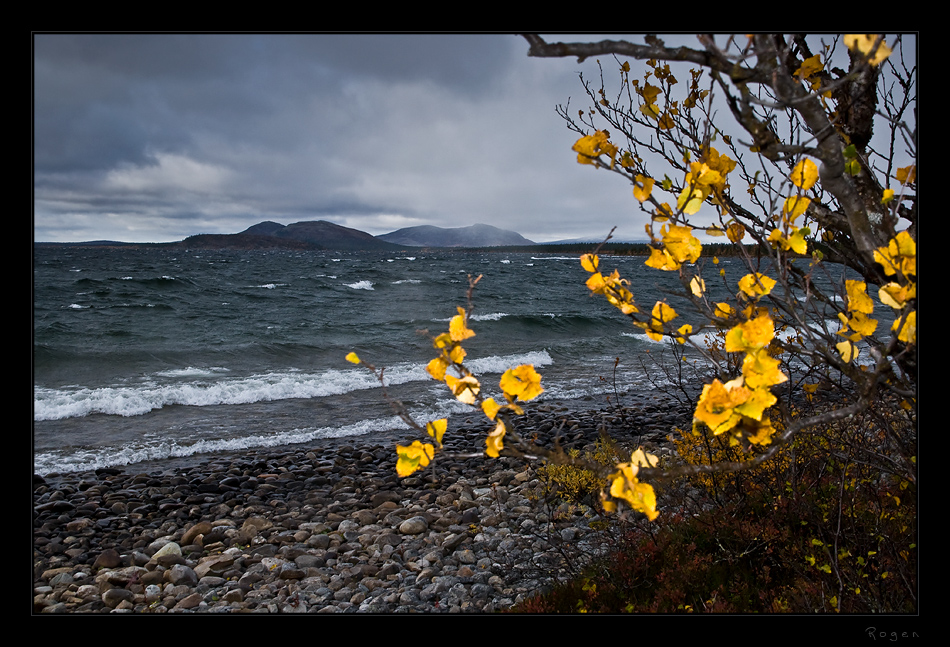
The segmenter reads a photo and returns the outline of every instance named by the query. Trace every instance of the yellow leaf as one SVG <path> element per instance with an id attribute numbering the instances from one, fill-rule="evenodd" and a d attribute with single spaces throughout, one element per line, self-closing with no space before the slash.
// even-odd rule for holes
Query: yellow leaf
<path id="1" fill-rule="evenodd" d="M 766 346 L 774 337 L 774 325 L 770 317 L 766 314 L 762 314 L 753 319 L 733 327 L 726 335 L 725 342 L 725 351 L 730 352 L 746 352 L 760 349 Z"/>
<path id="2" fill-rule="evenodd" d="M 889 188 L 883 191 L 882 199 L 881 202 L 886 205 L 894 199 L 895 191 Z"/>
<path id="3" fill-rule="evenodd" d="M 902 231 L 894 238 L 889 241 L 888 246 L 879 248 L 874 253 L 874 260 L 880 264 L 888 276 L 901 272 L 904 276 L 916 275 L 916 243 L 906 231 Z"/>
<path id="4" fill-rule="evenodd" d="M 909 300 L 916 298 L 916 283 L 911 283 L 905 286 L 892 282 L 880 287 L 878 295 L 879 300 L 886 305 L 896 309 L 902 309 Z"/>
<path id="5" fill-rule="evenodd" d="M 449 363 L 441 357 L 431 360 L 427 365 L 426 370 L 433 378 L 439 381 L 443 381 L 445 378 L 445 373 Z"/>
<path id="6" fill-rule="evenodd" d="M 449 350 L 448 357 L 449 361 L 456 364 L 460 364 L 464 359 L 467 353 L 461 346 L 457 345 Z"/>
<path id="7" fill-rule="evenodd" d="M 734 309 L 727 303 L 723 302 L 719 302 L 715 304 L 713 316 L 719 318 L 727 318 L 731 317 L 734 313 Z"/>
<path id="8" fill-rule="evenodd" d="M 693 295 L 700 298 L 705 291 L 705 284 L 702 278 L 698 277 L 694 277 L 690 282 L 690 288 Z"/>
<path id="9" fill-rule="evenodd" d="M 668 203 L 664 202 L 656 209 L 655 213 L 652 217 L 653 220 L 657 222 L 666 222 L 673 214 L 672 209 Z"/>
<path id="10" fill-rule="evenodd" d="M 475 335 L 474 331 L 467 328 L 466 321 L 466 314 L 464 308 L 458 307 L 458 314 L 451 319 L 449 327 L 449 332 L 452 340 L 456 342 L 463 341 Z"/>
<path id="11" fill-rule="evenodd" d="M 427 466 L 434 456 L 434 446 L 428 443 L 422 444 L 419 440 L 415 440 L 410 446 L 403 446 L 397 445 L 397 456 L 398 458 L 396 467 L 398 476 L 403 477 L 409 476 L 416 471 Z"/>
<path id="12" fill-rule="evenodd" d="M 745 385 L 752 389 L 767 388 L 787 381 L 788 377 L 779 370 L 780 361 L 774 358 L 764 348 L 747 353 L 743 361 L 742 370 Z"/>
<path id="13" fill-rule="evenodd" d="M 503 448 L 503 439 L 506 433 L 506 429 L 503 421 L 498 421 L 494 429 L 486 438 L 486 453 L 493 458 L 497 458 Z"/>
<path id="14" fill-rule="evenodd" d="M 655 508 L 656 500 L 654 489 L 649 484 L 641 483 L 636 478 L 638 467 L 627 463 L 618 464 L 619 471 L 611 475 L 610 495 L 616 498 L 625 500 L 634 509 L 644 513 L 651 521 L 659 515 Z"/>
<path id="15" fill-rule="evenodd" d="M 500 389 L 513 401 L 518 398 L 524 401 L 532 400 L 544 391 L 540 384 L 541 377 L 535 370 L 533 365 L 525 364 L 506 371 L 500 381 Z"/>
<path id="16" fill-rule="evenodd" d="M 701 243 L 696 237 L 692 235 L 692 228 L 687 226 L 680 226 L 674 225 L 670 226 L 664 225 L 661 230 L 663 242 L 666 249 L 672 257 L 679 263 L 689 262 L 693 263 L 698 259 L 701 254 Z"/>
<path id="17" fill-rule="evenodd" d="M 818 167 L 813 161 L 807 158 L 803 158 L 793 169 L 790 176 L 791 181 L 797 186 L 803 190 L 808 190 L 817 182 L 818 176 Z"/>
<path id="18" fill-rule="evenodd" d="M 678 343 L 685 343 L 687 336 L 692 333 L 692 326 L 688 324 L 685 324 L 677 330 L 680 336 L 676 338 Z"/>
<path id="19" fill-rule="evenodd" d="M 577 162 L 585 164 L 592 164 L 593 160 L 603 154 L 608 154 L 611 158 L 611 166 L 613 166 L 616 155 L 620 150 L 608 141 L 609 133 L 606 131 L 597 131 L 592 135 L 583 137 L 576 141 L 572 148 L 578 155 Z"/>
<path id="20" fill-rule="evenodd" d="M 581 256 L 580 260 L 583 268 L 589 272 L 593 273 L 596 272 L 599 264 L 599 259 L 597 255 L 587 253 Z"/>
<path id="21" fill-rule="evenodd" d="M 844 341 L 835 345 L 843 361 L 849 363 L 859 355 L 858 350 L 851 341 Z"/>
<path id="22" fill-rule="evenodd" d="M 892 330 L 897 331 L 899 325 L 898 339 L 907 343 L 916 344 L 916 311 L 911 311 L 906 317 L 900 318 L 894 321 L 892 325 Z"/>
<path id="23" fill-rule="evenodd" d="M 735 408 L 744 402 L 752 393 L 734 380 L 724 384 L 717 379 L 710 384 L 704 385 L 701 395 L 694 413 L 694 418 L 703 423 L 717 435 L 729 430 L 741 420 L 741 414 L 736 412 Z"/>
<path id="24" fill-rule="evenodd" d="M 734 222 L 727 227 L 726 233 L 729 240 L 734 243 L 738 243 L 745 237 L 745 228 L 742 224 Z"/>
<path id="25" fill-rule="evenodd" d="M 765 409 L 771 406 L 777 402 L 777 398 L 766 388 L 752 389 L 750 396 L 743 402 L 735 407 L 735 410 L 742 415 L 757 421 L 761 421 Z"/>
<path id="26" fill-rule="evenodd" d="M 804 237 L 802 229 L 796 228 L 792 228 L 793 234 L 788 240 L 789 247 L 796 253 L 804 255 L 807 250 L 807 242 Z"/>
<path id="27" fill-rule="evenodd" d="M 843 40 L 844 44 L 852 51 L 856 50 L 868 57 L 871 54 L 878 35 L 868 34 L 846 34 Z M 892 52 L 882 39 L 873 56 L 868 62 L 873 66 L 877 66 L 887 58 Z"/>
<path id="28" fill-rule="evenodd" d="M 790 249 L 799 254 L 805 254 L 807 250 L 807 242 L 804 237 L 803 229 L 795 227 L 791 227 L 792 236 L 787 237 L 777 228 L 772 231 L 767 240 L 777 244 L 784 250 Z"/>
<path id="29" fill-rule="evenodd" d="M 631 454 L 631 463 L 640 467 L 656 467 L 659 461 L 658 457 L 652 454 L 643 452 L 642 448 L 639 448 Z"/>
<path id="30" fill-rule="evenodd" d="M 774 433 L 774 429 L 769 418 L 765 417 L 766 418 L 754 426 L 754 433 L 750 433 L 748 429 L 746 432 L 746 436 L 751 443 L 759 445 L 767 445 L 771 443 L 771 437 Z"/>
<path id="31" fill-rule="evenodd" d="M 633 191 L 634 197 L 641 203 L 647 200 L 650 196 L 654 183 L 654 178 L 648 178 L 638 174 L 635 178 L 635 185 Z"/>
<path id="32" fill-rule="evenodd" d="M 598 155 L 601 142 L 606 141 L 606 137 L 603 137 L 601 131 L 599 131 L 593 135 L 584 136 L 577 140 L 571 149 L 583 156 L 592 157 Z"/>
<path id="33" fill-rule="evenodd" d="M 350 362 L 355 364 L 359 364 L 361 361 L 359 357 L 357 356 L 355 352 L 351 352 L 347 354 L 345 359 Z"/>
<path id="34" fill-rule="evenodd" d="M 455 343 L 452 338 L 449 332 L 444 332 L 435 337 L 433 341 L 433 347 L 439 349 L 444 349 L 450 347 Z"/>
<path id="35" fill-rule="evenodd" d="M 482 408 L 487 417 L 493 420 L 496 418 L 498 411 L 502 408 L 493 398 L 489 398 L 484 400 L 482 404 Z"/>
<path id="36" fill-rule="evenodd" d="M 775 280 L 761 273 L 751 273 L 744 276 L 738 283 L 740 290 L 745 294 L 751 297 L 755 298 L 769 294 L 776 284 Z"/>
<path id="37" fill-rule="evenodd" d="M 714 147 L 709 147 L 705 153 L 704 158 L 708 167 L 717 171 L 723 179 L 721 180 L 724 182 L 724 177 L 737 167 L 737 162 L 724 154 L 720 154 Z M 723 139 L 728 142 L 728 136 L 723 135 Z"/>
<path id="38" fill-rule="evenodd" d="M 428 434 L 432 437 L 435 438 L 438 443 L 441 444 L 443 436 L 447 428 L 447 419 L 445 418 L 427 423 L 426 429 Z"/>
<path id="39" fill-rule="evenodd" d="M 820 55 L 815 55 L 804 60 L 801 66 L 795 70 L 794 75 L 803 80 L 807 80 L 812 75 L 824 69 L 824 67 L 820 60 Z"/>
<path id="40" fill-rule="evenodd" d="M 648 104 L 651 104 L 655 102 L 661 92 L 661 89 L 648 83 L 646 83 L 642 89 L 638 91 L 639 93 Z"/>
<path id="41" fill-rule="evenodd" d="M 648 337 L 654 341 L 663 341 L 663 324 L 671 321 L 679 316 L 673 308 L 661 301 L 657 301 L 653 308 L 652 316 L 649 324 L 633 322 L 645 331 Z"/>
<path id="42" fill-rule="evenodd" d="M 791 196 L 785 200 L 783 207 L 783 212 L 790 223 L 794 223 L 795 219 L 806 211 L 811 202 L 809 198 L 802 196 Z"/>
<path id="43" fill-rule="evenodd" d="M 916 181 L 916 165 L 912 165 L 902 168 L 898 168 L 895 175 L 896 179 L 902 184 L 914 184 Z"/>
<path id="44" fill-rule="evenodd" d="M 445 382 L 458 400 L 466 404 L 474 404 L 479 393 L 480 389 L 480 385 L 476 378 L 470 375 L 461 378 L 457 378 L 451 375 L 445 375 Z"/>
<path id="45" fill-rule="evenodd" d="M 660 109 L 654 104 L 649 103 L 641 105 L 639 109 L 642 114 L 651 119 L 657 119 L 660 113 Z"/>
<path id="46" fill-rule="evenodd" d="M 682 265 L 674 259 L 666 249 L 660 250 L 651 246 L 651 255 L 644 264 L 650 267 L 661 270 L 670 271 L 678 270 Z"/>
<path id="47" fill-rule="evenodd" d="M 663 324 L 671 321 L 678 316 L 675 310 L 665 302 L 657 301 L 652 311 L 652 325 L 661 329 Z"/>
<path id="48" fill-rule="evenodd" d="M 600 272 L 597 272 L 592 274 L 585 283 L 590 290 L 595 293 L 601 293 L 608 284 Z"/>
<path id="49" fill-rule="evenodd" d="M 677 200 L 677 208 L 681 210 L 688 215 L 692 215 L 699 211 L 707 196 L 701 189 L 691 189 L 687 185 L 681 192 Z"/>
<path id="50" fill-rule="evenodd" d="M 873 314 L 873 302 L 870 297 L 866 294 L 866 284 L 864 281 L 850 280 L 846 280 L 846 290 L 848 297 L 848 310 L 852 312 L 858 312 L 866 314 Z"/>

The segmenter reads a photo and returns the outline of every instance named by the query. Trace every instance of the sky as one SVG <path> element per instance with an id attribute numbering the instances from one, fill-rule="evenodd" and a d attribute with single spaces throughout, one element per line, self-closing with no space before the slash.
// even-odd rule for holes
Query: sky
<path id="1" fill-rule="evenodd" d="M 554 109 L 570 101 L 571 112 L 590 106 L 577 74 L 599 79 L 596 60 L 528 58 L 528 42 L 514 34 L 33 34 L 34 242 L 114 241 L 171 243 L 199 233 L 236 233 L 266 219 L 285 224 L 323 219 L 377 235 L 424 223 L 448 228 L 483 223 L 515 231 L 536 242 L 578 238 L 602 239 L 616 226 L 615 240 L 643 240 L 646 217 L 633 197 L 630 184 L 617 175 L 578 164 L 571 147 L 577 138 Z M 606 35 L 558 35 L 548 40 L 599 40 Z"/>

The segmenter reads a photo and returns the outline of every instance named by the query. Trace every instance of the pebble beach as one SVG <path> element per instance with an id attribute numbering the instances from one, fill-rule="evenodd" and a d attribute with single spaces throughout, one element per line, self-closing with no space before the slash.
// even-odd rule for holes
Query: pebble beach
<path id="1" fill-rule="evenodd" d="M 446 437 L 446 452 L 424 471 L 402 479 L 395 474 L 395 444 L 408 442 L 403 434 L 310 443 L 284 449 L 215 456 L 192 464 L 141 464 L 84 472 L 33 476 L 33 613 L 487 613 L 504 611 L 540 593 L 598 551 L 605 521 L 591 506 L 541 503 L 545 491 L 532 463 L 523 458 L 471 456 L 484 443 L 485 419 L 475 415 L 454 420 Z M 639 443 L 658 453 L 670 452 L 669 433 L 690 423 L 690 411 L 646 395 L 623 409 L 589 409 L 556 405 L 537 406 L 518 419 L 521 432 L 541 444 L 557 442 L 566 449 L 590 448 L 604 430 L 621 445 Z"/>

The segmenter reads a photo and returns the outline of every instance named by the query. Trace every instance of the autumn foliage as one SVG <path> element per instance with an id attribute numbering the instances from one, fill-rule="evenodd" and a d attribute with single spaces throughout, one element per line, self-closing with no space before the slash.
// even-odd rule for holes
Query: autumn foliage
<path id="1" fill-rule="evenodd" d="M 618 175 L 632 185 L 633 204 L 649 217 L 645 230 L 651 241 L 646 267 L 676 274 L 699 325 L 686 323 L 666 300 L 638 303 L 634 287 L 595 250 L 580 257 L 579 280 L 653 340 L 688 346 L 707 362 L 710 379 L 698 387 L 692 426 L 684 435 L 713 439 L 719 448 L 715 460 L 697 460 L 686 451 L 680 465 L 663 465 L 641 448 L 613 466 L 589 465 L 603 477 L 602 507 L 609 513 L 626 506 L 655 521 L 662 510 L 652 483 L 679 477 L 713 479 L 716 474 L 752 473 L 773 460 L 784 466 L 790 447 L 808 448 L 809 469 L 821 463 L 817 441 L 836 429 L 835 443 L 843 442 L 842 427 L 857 419 L 872 421 L 860 434 L 847 436 L 849 462 L 835 463 L 839 477 L 860 463 L 865 484 L 890 479 L 916 489 L 917 334 L 916 137 L 916 67 L 903 59 L 901 38 L 866 35 L 781 37 L 766 35 L 723 37 L 699 36 L 700 48 L 667 47 L 661 39 L 647 35 L 644 42 L 550 43 L 529 35 L 530 56 L 610 56 L 617 61 L 619 90 L 608 94 L 601 69 L 600 87 L 580 78 L 593 105 L 574 114 L 565 105 L 558 112 L 578 137 L 572 149 L 579 164 Z M 484 452 L 491 459 L 510 449 L 532 457 L 563 460 L 565 456 L 536 447 L 516 433 L 522 405 L 542 393 L 541 377 L 531 365 L 512 367 L 499 380 L 503 401 L 484 397 L 481 382 L 466 366 L 463 343 L 476 333 L 469 328 L 469 309 L 459 307 L 447 330 L 432 338 L 434 356 L 426 370 L 460 401 L 481 408 L 488 421 Z M 414 425 L 423 437 L 397 449 L 400 476 L 429 466 L 441 450 L 446 420 Z M 703 252 L 703 239 L 728 240 L 747 271 L 728 291 L 731 300 L 710 300 L 707 285 L 726 276 Z M 885 401 L 902 417 L 899 425 L 871 415 Z M 643 75 L 635 78 L 633 66 L 618 57 L 643 61 Z M 818 274 L 831 280 L 832 291 L 815 284 Z M 795 512 L 786 499 L 772 511 Z M 825 449 L 840 458 L 842 447 L 833 443 Z M 862 517 L 854 523 L 873 523 L 873 511 Z M 751 491 L 762 497 L 762 488 L 747 479 Z M 687 68 L 685 85 L 675 77 Z M 783 605 L 779 595 L 767 605 Z"/>

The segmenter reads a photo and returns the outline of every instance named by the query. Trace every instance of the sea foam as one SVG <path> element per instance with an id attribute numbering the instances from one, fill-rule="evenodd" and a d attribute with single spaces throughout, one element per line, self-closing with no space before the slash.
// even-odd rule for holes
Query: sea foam
<path id="1" fill-rule="evenodd" d="M 78 386 L 56 388 L 34 387 L 34 421 L 57 420 L 100 414 L 128 417 L 142 415 L 167 406 L 203 406 L 232 405 L 302 398 L 315 398 L 341 395 L 355 391 L 380 388 L 379 382 L 370 372 L 354 367 L 341 370 L 332 369 L 319 372 L 279 371 L 241 377 L 230 377 L 225 369 L 219 367 L 212 369 L 182 369 L 178 371 L 161 371 L 136 386 L 114 385 L 94 388 Z M 548 365 L 553 361 L 546 350 L 505 356 L 491 356 L 469 360 L 466 364 L 474 373 L 500 373 L 518 364 Z M 432 380 L 422 363 L 402 363 L 386 368 L 386 385 Z M 167 378 L 185 378 L 168 383 Z"/>

